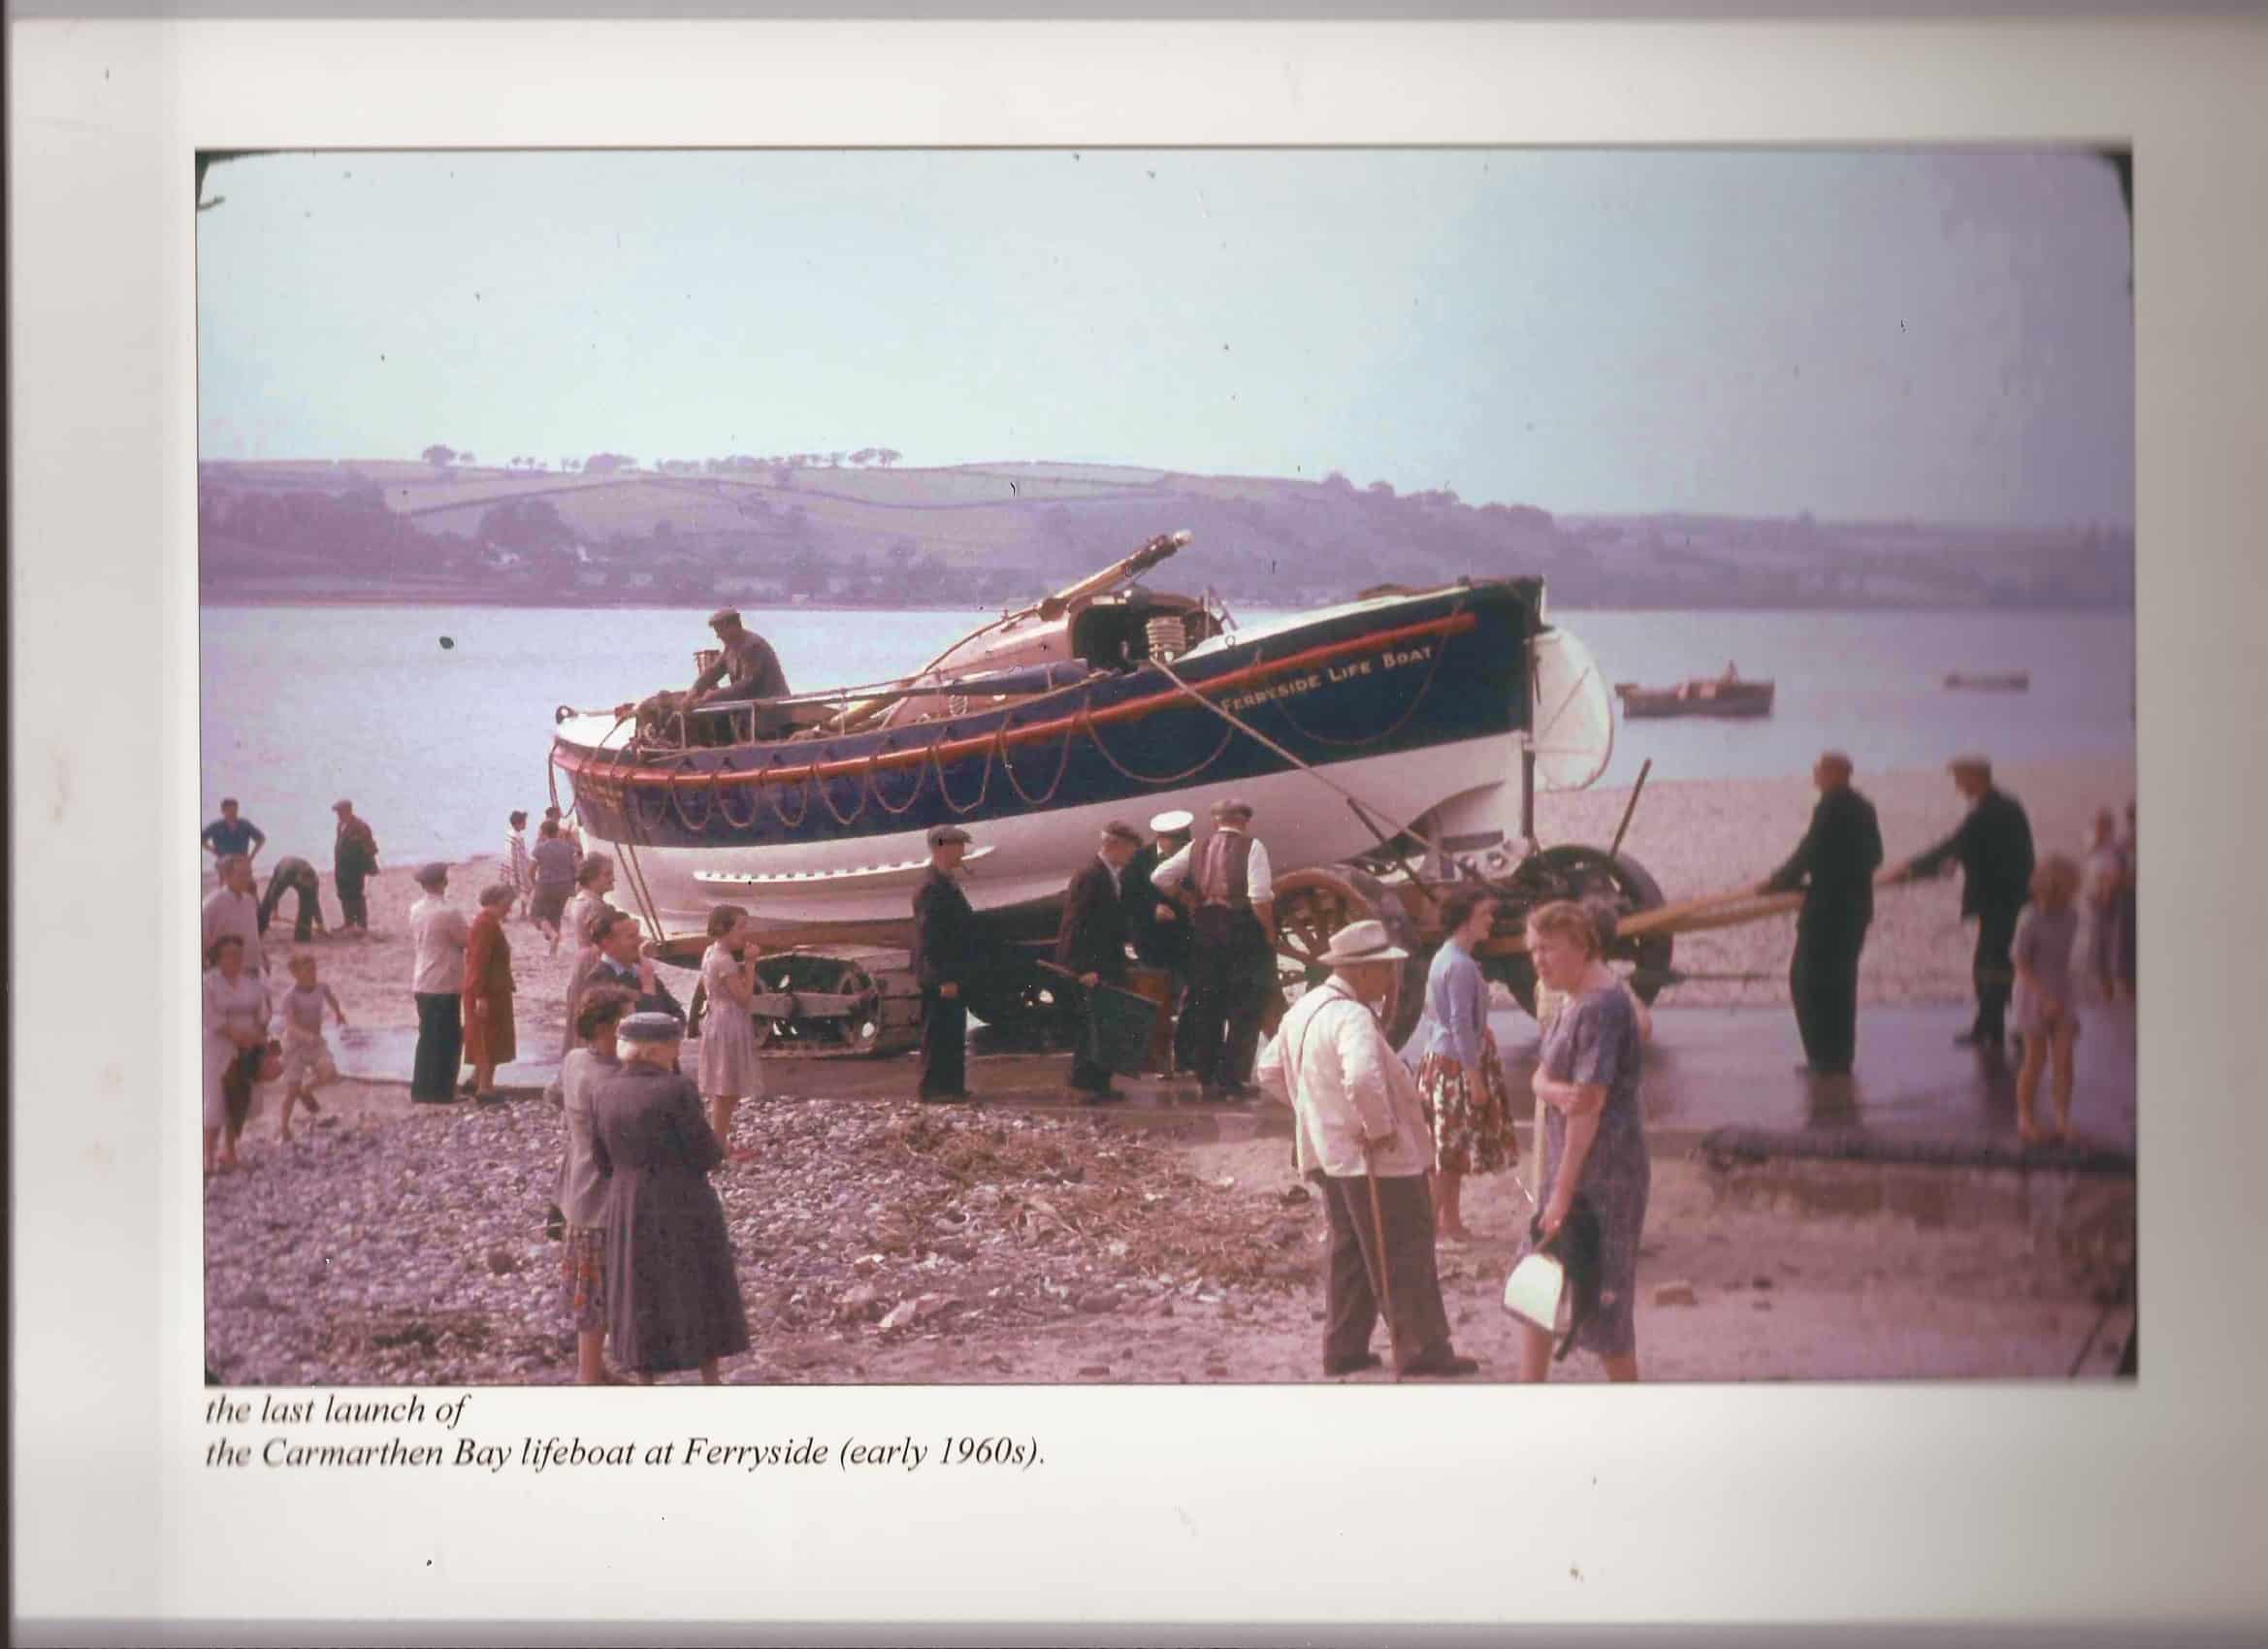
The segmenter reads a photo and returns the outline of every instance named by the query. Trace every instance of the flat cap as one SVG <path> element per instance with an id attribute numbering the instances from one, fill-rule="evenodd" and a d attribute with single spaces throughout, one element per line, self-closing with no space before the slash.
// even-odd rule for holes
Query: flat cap
<path id="1" fill-rule="evenodd" d="M 449 866 L 443 861 L 432 861 L 420 866 L 414 874 L 414 879 L 420 886 L 431 888 L 445 884 L 449 874 Z"/>
<path id="2" fill-rule="evenodd" d="M 1157 814 L 1149 821 L 1149 826 L 1152 833 L 1159 835 L 1189 832 L 1194 824 L 1193 815 L 1185 810 L 1172 810 Z"/>
<path id="3" fill-rule="evenodd" d="M 1122 821 L 1113 820 L 1101 827 L 1101 836 L 1106 839 L 1116 839 L 1139 846 L 1142 839 L 1140 833 L 1130 824 Z"/>
<path id="4" fill-rule="evenodd" d="M 740 621 L 741 615 L 737 608 L 724 607 L 712 612 L 706 621 L 708 625 L 713 627 L 729 621 L 736 623 Z"/>
<path id="5" fill-rule="evenodd" d="M 350 800 L 343 798 L 334 802 L 333 807 L 334 812 L 346 812 L 351 810 L 352 804 Z"/>
<path id="6" fill-rule="evenodd" d="M 955 824 L 938 824 L 927 832 L 927 843 L 932 848 L 955 842 L 966 843 L 973 840 L 968 832 Z"/>
<path id="7" fill-rule="evenodd" d="M 1215 820 L 1232 817 L 1252 818 L 1255 810 L 1247 801 L 1233 796 L 1215 801 L 1212 805 L 1211 814 Z"/>
<path id="8" fill-rule="evenodd" d="M 672 1015 L 657 1012 L 640 1012 L 627 1017 L 617 1023 L 617 1039 L 622 1042 L 635 1044 L 653 1044 L 682 1039 L 685 1033 L 684 1024 Z"/>

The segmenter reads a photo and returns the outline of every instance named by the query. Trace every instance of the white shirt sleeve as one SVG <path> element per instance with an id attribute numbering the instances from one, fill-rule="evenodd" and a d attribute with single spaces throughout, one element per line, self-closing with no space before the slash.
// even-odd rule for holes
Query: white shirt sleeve
<path id="1" fill-rule="evenodd" d="M 1150 879 L 1151 887 L 1162 893 L 1171 893 L 1180 889 L 1189 873 L 1193 843 L 1186 845 L 1152 870 Z"/>
<path id="2" fill-rule="evenodd" d="M 1272 902 L 1274 892 L 1270 862 L 1264 844 L 1256 835 L 1252 840 L 1247 867 L 1247 896 L 1253 904 Z"/>

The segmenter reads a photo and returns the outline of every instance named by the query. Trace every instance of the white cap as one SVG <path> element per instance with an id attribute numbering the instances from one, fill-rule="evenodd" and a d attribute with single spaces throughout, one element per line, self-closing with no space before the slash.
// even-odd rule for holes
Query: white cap
<path id="1" fill-rule="evenodd" d="M 1154 835 L 1188 832 L 1192 829 L 1194 821 L 1191 813 L 1184 810 L 1170 810 L 1154 816 L 1149 821 L 1149 827 Z"/>

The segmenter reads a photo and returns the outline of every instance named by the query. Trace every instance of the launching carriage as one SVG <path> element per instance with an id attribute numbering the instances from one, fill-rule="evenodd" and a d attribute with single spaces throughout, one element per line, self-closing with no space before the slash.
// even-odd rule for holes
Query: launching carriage
<path id="1" fill-rule="evenodd" d="M 671 962 L 697 961 L 707 909 L 723 901 L 751 908 L 762 947 L 759 1030 L 780 1046 L 885 1052 L 913 1043 L 919 1003 L 906 969 L 912 893 L 926 865 L 925 831 L 947 822 L 971 832 L 964 884 L 998 960 L 967 992 L 975 1017 L 1010 1034 L 1044 1032 L 1064 1010 L 1053 975 L 1034 965 L 1054 936 L 1064 886 L 1107 821 L 1183 807 L 1198 815 L 1230 790 L 1253 802 L 1275 870 L 1280 959 L 1288 988 L 1302 987 L 1332 930 L 1362 916 L 1382 919 L 1411 949 L 1410 986 L 1441 938 L 1435 905 L 1446 884 L 1484 880 L 1505 901 L 1482 965 L 1531 1006 L 1535 979 L 1518 938 L 1526 911 L 1550 898 L 1584 898 L 1631 916 L 1663 903 L 1644 867 L 1613 848 L 1539 844 L 1534 824 L 1538 790 L 1583 788 L 1604 771 L 1613 732 L 1612 699 L 1581 642 L 1548 621 L 1541 579 L 1510 578 L 1372 590 L 1353 601 L 1241 627 L 1218 600 L 1150 588 L 1140 579 L 1188 541 L 1179 533 L 965 636 L 922 669 L 892 681 L 765 699 L 718 695 L 694 705 L 670 692 L 603 711 L 558 711 L 550 760 L 585 832 L 617 847 L 626 886 Z M 1669 977 L 1670 938 L 1654 933 L 1617 942 L 1618 958 L 1649 1000 Z M 1400 991 L 1396 1029 L 1414 1020 L 1422 989 Z"/>

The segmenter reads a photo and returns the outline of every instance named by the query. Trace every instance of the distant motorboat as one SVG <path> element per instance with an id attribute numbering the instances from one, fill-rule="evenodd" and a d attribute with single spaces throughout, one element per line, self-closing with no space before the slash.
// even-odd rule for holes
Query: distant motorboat
<path id="1" fill-rule="evenodd" d="M 2027 670 L 2000 672 L 1950 672 L 1945 676 L 1943 684 L 1946 690 L 2006 692 L 2027 692 L 2031 681 Z"/>
<path id="2" fill-rule="evenodd" d="M 1738 719 L 1762 718 L 1771 715 L 1775 689 L 1772 679 L 1750 680 L 1739 677 L 1734 666 L 1729 663 L 1722 677 L 1695 678 L 1669 688 L 1649 688 L 1634 683 L 1616 683 L 1615 691 L 1621 701 L 1626 719 L 1694 716 Z"/>

